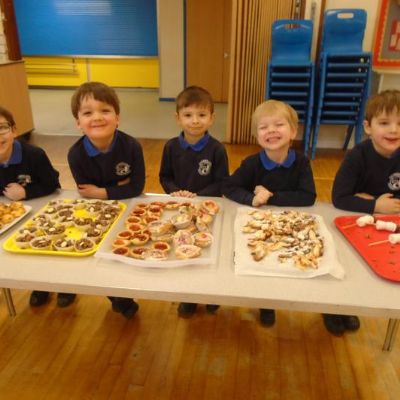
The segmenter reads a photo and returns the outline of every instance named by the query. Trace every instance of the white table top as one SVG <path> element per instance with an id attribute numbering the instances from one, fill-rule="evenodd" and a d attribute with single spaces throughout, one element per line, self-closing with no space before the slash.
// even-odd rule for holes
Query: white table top
<path id="1" fill-rule="evenodd" d="M 400 283 L 391 282 L 378 277 L 369 267 L 335 227 L 333 221 L 336 216 L 350 214 L 336 209 L 330 204 L 322 203 L 299 210 L 315 213 L 323 216 L 337 246 L 339 259 L 345 269 L 346 277 L 341 281 L 327 275 L 310 279 L 299 279 L 247 276 L 239 276 L 234 273 L 233 256 L 233 223 L 237 204 L 225 199 L 221 199 L 224 208 L 219 263 L 212 266 L 194 266 L 169 269 L 143 268 L 89 256 L 80 258 L 13 254 L 5 251 L 1 246 L 9 234 L 4 234 L 0 239 L 1 250 L 0 287 L 43 290 L 117 296 L 170 301 L 180 301 L 239 306 L 296 310 L 301 311 L 320 312 L 400 318 Z M 35 212 L 55 195 L 28 202 Z M 58 194 L 58 198 L 76 198 L 76 192 L 64 191 Z"/>

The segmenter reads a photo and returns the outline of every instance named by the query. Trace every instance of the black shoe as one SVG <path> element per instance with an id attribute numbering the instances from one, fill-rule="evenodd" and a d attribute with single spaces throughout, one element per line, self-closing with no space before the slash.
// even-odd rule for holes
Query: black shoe
<path id="1" fill-rule="evenodd" d="M 115 312 L 121 313 L 126 319 L 130 319 L 135 315 L 139 308 L 139 305 L 132 299 L 127 298 L 113 297 L 112 300 L 112 310 Z"/>
<path id="2" fill-rule="evenodd" d="M 356 316 L 347 315 L 343 315 L 342 318 L 345 329 L 351 331 L 357 331 L 360 327 L 360 321 L 358 317 Z"/>
<path id="3" fill-rule="evenodd" d="M 188 318 L 192 316 L 196 311 L 197 307 L 197 304 L 195 303 L 180 303 L 177 310 L 179 316 L 184 318 Z"/>
<path id="4" fill-rule="evenodd" d="M 45 291 L 33 291 L 30 296 L 30 299 L 29 304 L 34 307 L 38 307 L 43 305 L 48 302 L 49 296 L 49 292 Z"/>
<path id="5" fill-rule="evenodd" d="M 215 304 L 207 304 L 206 307 L 207 312 L 210 313 L 214 313 L 218 310 L 220 306 Z"/>
<path id="6" fill-rule="evenodd" d="M 259 310 L 260 314 L 260 316 L 259 314 L 261 324 L 266 327 L 270 327 L 274 325 L 275 321 L 275 310 L 271 309 L 261 309 Z"/>
<path id="7" fill-rule="evenodd" d="M 339 336 L 343 335 L 346 329 L 344 323 L 342 316 L 343 315 L 329 314 L 323 314 L 323 316 L 324 324 L 327 330 L 334 335 Z"/>
<path id="8" fill-rule="evenodd" d="M 66 307 L 73 303 L 76 297 L 76 294 L 70 293 L 58 293 L 57 300 L 57 305 L 62 308 Z"/>

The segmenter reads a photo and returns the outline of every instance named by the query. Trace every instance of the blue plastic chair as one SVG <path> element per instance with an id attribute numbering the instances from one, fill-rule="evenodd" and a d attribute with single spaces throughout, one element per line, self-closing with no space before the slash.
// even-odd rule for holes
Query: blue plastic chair
<path id="1" fill-rule="evenodd" d="M 310 55 L 312 43 L 313 23 L 309 20 L 296 20 L 285 19 L 274 21 L 272 25 L 272 34 L 271 61 L 272 65 L 310 65 Z"/>
<path id="2" fill-rule="evenodd" d="M 325 11 L 323 30 L 321 44 L 321 53 L 326 54 L 353 54 L 362 53 L 363 49 L 362 48 L 367 17 L 366 11 L 362 9 L 334 9 Z"/>
<path id="3" fill-rule="evenodd" d="M 355 142 L 358 143 L 362 140 L 363 128 L 362 124 L 366 100 L 369 94 L 371 77 L 371 53 L 363 52 L 362 47 L 367 15 L 364 9 L 340 9 L 338 10 L 327 10 L 325 13 L 321 45 L 321 51 L 319 59 L 318 96 L 314 113 L 315 119 L 313 128 L 311 157 L 315 158 L 319 129 L 321 124 L 340 125 L 348 125 L 343 149 L 347 149 L 353 130 L 355 134 Z"/>
<path id="4" fill-rule="evenodd" d="M 314 91 L 314 64 L 310 58 L 312 42 L 313 22 L 308 20 L 294 20 L 285 19 L 274 21 L 272 25 L 272 33 L 271 58 L 268 66 L 267 73 L 265 98 L 280 100 L 289 104 L 298 112 L 299 120 L 304 126 L 303 143 L 304 141 L 304 152 L 307 153 L 309 145 L 312 120 L 313 99 Z"/>

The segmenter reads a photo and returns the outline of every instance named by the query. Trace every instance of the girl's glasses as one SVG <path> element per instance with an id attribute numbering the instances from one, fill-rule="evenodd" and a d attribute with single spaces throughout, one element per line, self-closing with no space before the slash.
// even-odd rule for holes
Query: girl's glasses
<path id="1" fill-rule="evenodd" d="M 0 126 L 0 135 L 4 135 L 10 132 L 12 129 L 11 125 L 8 123 L 1 123 Z"/>

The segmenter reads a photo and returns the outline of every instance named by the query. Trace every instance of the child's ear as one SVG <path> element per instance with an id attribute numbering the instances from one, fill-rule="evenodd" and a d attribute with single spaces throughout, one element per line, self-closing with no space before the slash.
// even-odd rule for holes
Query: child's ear
<path id="1" fill-rule="evenodd" d="M 369 120 L 364 120 L 363 123 L 364 130 L 367 135 L 370 135 L 371 129 L 371 127 L 368 121 Z"/>

